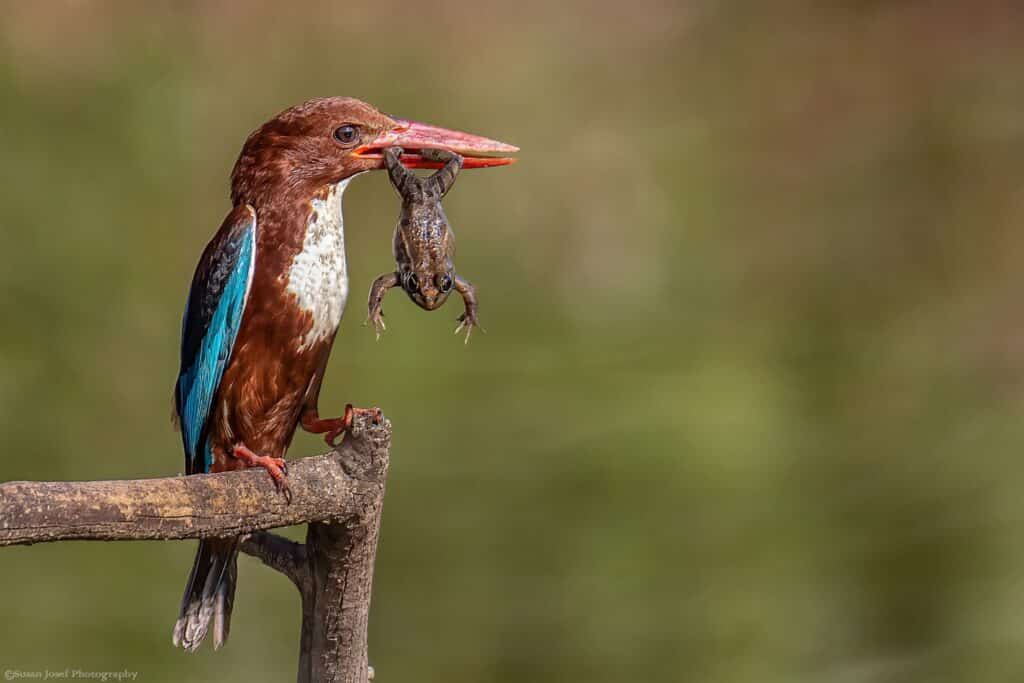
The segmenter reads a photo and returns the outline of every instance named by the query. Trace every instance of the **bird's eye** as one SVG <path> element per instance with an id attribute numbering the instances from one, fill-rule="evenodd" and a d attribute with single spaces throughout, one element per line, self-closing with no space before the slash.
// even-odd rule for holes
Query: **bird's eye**
<path id="1" fill-rule="evenodd" d="M 451 276 L 447 273 L 443 273 L 437 276 L 437 287 L 441 293 L 445 293 L 449 292 L 453 284 Z"/>
<path id="2" fill-rule="evenodd" d="M 405 281 L 405 286 L 407 291 L 411 294 L 418 292 L 419 288 L 419 283 L 417 275 L 414 273 L 409 273 Z"/>
<path id="3" fill-rule="evenodd" d="M 358 137 L 358 130 L 356 126 L 350 124 L 346 124 L 337 128 L 334 132 L 334 138 L 343 145 L 349 145 L 356 141 Z"/>

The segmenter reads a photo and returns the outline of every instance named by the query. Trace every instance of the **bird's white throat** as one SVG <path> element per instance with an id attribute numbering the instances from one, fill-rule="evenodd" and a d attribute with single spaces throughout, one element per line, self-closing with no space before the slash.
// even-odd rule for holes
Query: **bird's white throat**
<path id="1" fill-rule="evenodd" d="M 348 278 L 345 247 L 342 199 L 345 190 L 352 177 L 331 185 L 325 198 L 312 200 L 302 249 L 294 258 L 288 273 L 287 290 L 296 295 L 300 307 L 312 315 L 313 325 L 302 341 L 300 351 L 334 335 L 340 323 L 348 296 Z"/>

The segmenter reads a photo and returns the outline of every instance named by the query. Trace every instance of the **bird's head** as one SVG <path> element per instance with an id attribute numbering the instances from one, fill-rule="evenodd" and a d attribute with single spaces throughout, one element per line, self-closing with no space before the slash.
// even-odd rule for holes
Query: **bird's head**
<path id="1" fill-rule="evenodd" d="M 366 103 L 354 98 L 332 97 L 312 100 L 286 110 L 263 125 L 248 137 L 232 174 L 232 197 L 234 202 L 260 203 L 260 199 L 282 192 L 298 191 L 307 196 L 326 185 L 332 184 L 366 171 L 382 169 L 384 165 L 382 149 L 394 146 L 403 148 L 402 163 L 409 168 L 438 168 L 441 164 L 421 158 L 418 151 L 429 148 L 453 151 L 465 157 L 464 169 L 504 165 L 514 162 L 506 155 L 519 151 L 517 147 L 487 138 L 413 121 L 388 116 Z"/>

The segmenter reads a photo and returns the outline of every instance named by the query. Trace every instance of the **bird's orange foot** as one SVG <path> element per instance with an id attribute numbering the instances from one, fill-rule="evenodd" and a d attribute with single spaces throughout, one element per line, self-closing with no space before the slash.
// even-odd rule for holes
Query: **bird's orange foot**
<path id="1" fill-rule="evenodd" d="M 351 432 L 355 415 L 370 415 L 374 423 L 379 424 L 383 418 L 379 408 L 356 408 L 347 403 L 343 417 L 328 419 L 304 419 L 302 423 L 304 428 L 311 433 L 325 434 L 324 440 L 330 447 L 335 448 L 339 445 L 338 439 L 347 432 Z"/>
<path id="2" fill-rule="evenodd" d="M 257 455 L 243 443 L 239 443 L 234 447 L 232 452 L 234 456 L 245 463 L 247 467 L 263 467 L 270 475 L 278 491 L 284 494 L 287 502 L 291 503 L 292 495 L 287 476 L 288 471 L 287 464 L 284 458 Z"/>
<path id="3" fill-rule="evenodd" d="M 335 425 L 325 436 L 326 443 L 334 449 L 341 443 L 337 440 L 346 433 L 350 433 L 353 425 L 354 419 L 356 415 L 369 415 L 375 424 L 379 424 L 382 419 L 382 414 L 379 408 L 354 408 L 351 404 L 347 404 L 345 410 L 344 416 L 335 420 Z"/>

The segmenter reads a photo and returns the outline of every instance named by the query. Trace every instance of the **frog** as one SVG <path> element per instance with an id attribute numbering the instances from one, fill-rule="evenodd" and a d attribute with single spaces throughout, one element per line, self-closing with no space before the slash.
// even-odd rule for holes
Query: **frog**
<path id="1" fill-rule="evenodd" d="M 463 158 L 456 153 L 439 149 L 422 149 L 417 152 L 425 160 L 443 165 L 429 177 L 421 178 L 401 163 L 403 150 L 397 146 L 383 149 L 384 162 L 391 183 L 402 199 L 400 215 L 394 231 L 393 248 L 396 270 L 381 275 L 374 280 L 368 298 L 368 323 L 372 324 L 378 340 L 386 327 L 383 319 L 382 302 L 389 289 L 400 285 L 412 302 L 424 310 L 433 311 L 443 305 L 453 290 L 459 293 L 464 302 L 464 311 L 457 319 L 456 336 L 464 329 L 467 344 L 474 328 L 479 328 L 478 303 L 474 286 L 456 273 L 454 268 L 455 236 L 440 202 L 452 187 L 463 164 Z"/>

